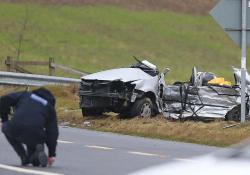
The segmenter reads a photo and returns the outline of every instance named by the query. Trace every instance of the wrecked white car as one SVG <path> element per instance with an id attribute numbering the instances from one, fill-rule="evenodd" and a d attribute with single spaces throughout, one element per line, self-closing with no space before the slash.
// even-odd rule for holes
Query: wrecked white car
<path id="1" fill-rule="evenodd" d="M 189 82 L 178 82 L 173 85 L 169 85 L 165 86 L 164 91 L 164 95 L 163 100 L 164 108 L 163 113 L 165 117 L 176 119 L 185 119 L 189 118 L 194 119 L 221 119 L 238 121 L 240 120 L 241 106 L 240 108 L 241 99 L 239 82 L 240 84 L 240 78 L 238 73 L 239 69 L 234 69 L 234 72 L 236 83 L 232 86 L 229 82 L 223 83 L 224 82 L 212 84 L 212 80 L 218 79 L 215 74 L 207 72 L 198 72 L 196 68 L 193 68 L 192 74 L 191 78 Z M 249 111 L 249 96 L 246 92 L 246 112 L 247 118 Z"/>
<path id="2" fill-rule="evenodd" d="M 84 116 L 88 116 L 99 115 L 104 112 L 113 112 L 120 113 L 121 116 L 127 117 L 138 116 L 149 117 L 155 115 L 160 112 L 159 100 L 158 96 L 159 80 L 159 73 L 156 66 L 145 60 L 141 61 L 135 58 L 138 62 L 128 68 L 121 68 L 108 70 L 88 75 L 81 78 L 81 82 L 79 94 L 80 96 L 80 107 L 82 108 L 82 112 Z"/>
<path id="3" fill-rule="evenodd" d="M 165 76 L 169 69 L 166 69 L 160 74 L 156 66 L 146 60 L 142 61 L 136 59 L 137 63 L 127 68 L 121 68 L 108 70 L 81 77 L 81 84 L 79 93 L 80 97 L 80 106 L 82 110 L 83 116 L 93 116 L 102 114 L 104 112 L 115 112 L 124 117 L 131 117 L 135 116 L 150 117 L 162 112 L 165 117 L 175 119 L 221 119 L 238 121 L 240 118 L 240 87 L 239 85 L 240 79 L 239 69 L 234 69 L 234 73 L 236 81 L 235 85 L 228 84 L 227 82 L 221 83 L 210 83 L 217 78 L 213 73 L 205 72 L 198 72 L 194 67 L 190 81 L 182 83 L 178 82 L 172 85 L 165 85 Z M 249 111 L 249 96 L 246 92 L 246 114 L 248 117 Z M 248 74 L 249 82 L 250 85 L 250 77 Z"/>

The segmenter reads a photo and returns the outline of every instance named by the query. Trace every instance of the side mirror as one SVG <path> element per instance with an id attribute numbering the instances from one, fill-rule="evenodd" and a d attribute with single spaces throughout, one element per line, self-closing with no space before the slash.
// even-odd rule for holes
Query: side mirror
<path id="1" fill-rule="evenodd" d="M 162 72 L 165 76 L 170 70 L 169 68 L 165 68 Z"/>

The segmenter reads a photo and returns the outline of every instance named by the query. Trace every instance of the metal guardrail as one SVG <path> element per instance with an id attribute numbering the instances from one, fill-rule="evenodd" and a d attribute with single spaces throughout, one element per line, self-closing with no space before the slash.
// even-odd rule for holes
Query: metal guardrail
<path id="1" fill-rule="evenodd" d="M 40 75 L 31 74 L 19 73 L 8 72 L 0 71 L 0 84 L 17 85 L 37 86 L 52 85 L 60 85 L 79 84 L 81 81 L 81 79 L 68 78 L 52 76 Z"/>

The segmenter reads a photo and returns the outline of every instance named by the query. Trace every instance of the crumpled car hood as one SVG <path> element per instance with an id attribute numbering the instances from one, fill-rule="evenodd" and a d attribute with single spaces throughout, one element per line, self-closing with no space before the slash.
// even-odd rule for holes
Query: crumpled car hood
<path id="1" fill-rule="evenodd" d="M 95 73 L 85 76 L 81 77 L 82 79 L 89 80 L 104 80 L 109 81 L 120 80 L 124 82 L 135 81 L 135 80 L 150 79 L 153 77 L 149 75 L 140 69 L 138 68 L 119 68 L 117 69 L 113 69 L 99 72 Z"/>

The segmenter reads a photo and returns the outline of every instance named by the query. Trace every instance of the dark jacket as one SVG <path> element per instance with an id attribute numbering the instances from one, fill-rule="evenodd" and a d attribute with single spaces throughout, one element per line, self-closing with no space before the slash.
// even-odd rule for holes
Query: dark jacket
<path id="1" fill-rule="evenodd" d="M 59 135 L 57 122 L 57 118 L 55 108 L 55 100 L 52 94 L 45 88 L 41 88 L 30 92 L 25 91 L 13 93 L 0 97 L 0 116 L 3 123 L 9 120 L 15 125 L 19 125 L 36 128 L 40 130 L 45 133 L 46 137 L 46 142 L 49 152 L 50 157 L 56 155 L 56 148 L 58 136 Z M 9 118 L 11 107 L 15 108 L 14 109 L 14 113 L 12 118 L 10 120 Z"/>

